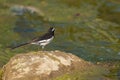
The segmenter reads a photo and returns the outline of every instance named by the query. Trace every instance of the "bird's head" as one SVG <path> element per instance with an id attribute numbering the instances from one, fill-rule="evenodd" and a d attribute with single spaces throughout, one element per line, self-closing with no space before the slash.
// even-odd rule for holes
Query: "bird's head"
<path id="1" fill-rule="evenodd" d="M 55 30 L 55 28 L 51 27 L 50 27 L 48 31 L 50 32 L 54 32 Z"/>

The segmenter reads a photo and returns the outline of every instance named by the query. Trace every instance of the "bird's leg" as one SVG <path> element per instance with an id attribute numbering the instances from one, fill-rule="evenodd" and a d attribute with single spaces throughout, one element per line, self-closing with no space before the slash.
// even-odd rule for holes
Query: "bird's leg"
<path id="1" fill-rule="evenodd" d="M 44 46 L 42 46 L 42 50 L 44 50 Z"/>
<path id="2" fill-rule="evenodd" d="M 39 43 L 38 50 L 39 51 L 41 45 Z"/>

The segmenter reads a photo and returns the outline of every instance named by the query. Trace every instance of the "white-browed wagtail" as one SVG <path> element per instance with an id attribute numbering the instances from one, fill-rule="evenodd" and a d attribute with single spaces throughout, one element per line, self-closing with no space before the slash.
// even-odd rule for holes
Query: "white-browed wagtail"
<path id="1" fill-rule="evenodd" d="M 55 29 L 56 28 L 50 27 L 48 31 L 48 32 L 41 36 L 31 40 L 32 41 L 27 42 L 23 44 L 17 45 L 19 46 L 12 47 L 12 49 L 14 49 L 25 45 L 32 44 L 38 45 L 42 46 L 42 49 L 44 49 L 44 47 L 52 41 L 54 37 L 54 33 Z"/>

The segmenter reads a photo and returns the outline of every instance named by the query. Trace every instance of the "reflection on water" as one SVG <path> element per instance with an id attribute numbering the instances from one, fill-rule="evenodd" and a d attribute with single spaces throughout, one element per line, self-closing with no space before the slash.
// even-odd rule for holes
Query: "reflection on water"
<path id="1" fill-rule="evenodd" d="M 107 3 L 107 1 L 105 2 L 104 3 L 99 9 L 100 12 L 99 17 L 105 20 L 111 21 L 116 23 L 119 24 L 120 24 L 120 20 L 118 18 L 120 17 L 119 13 L 120 15 L 120 5 L 118 1 L 118 4 L 114 3 L 108 1 Z M 107 16 L 106 17 L 106 15 L 107 15 Z"/>
<path id="2" fill-rule="evenodd" d="M 22 17 L 18 17 L 18 19 L 15 24 L 15 26 L 13 30 L 15 32 L 19 34 L 20 36 L 25 37 L 30 37 L 34 35 L 32 34 L 36 31 L 35 30 L 31 25 L 32 25 L 30 21 L 29 21 L 23 17 L 21 16 Z"/>

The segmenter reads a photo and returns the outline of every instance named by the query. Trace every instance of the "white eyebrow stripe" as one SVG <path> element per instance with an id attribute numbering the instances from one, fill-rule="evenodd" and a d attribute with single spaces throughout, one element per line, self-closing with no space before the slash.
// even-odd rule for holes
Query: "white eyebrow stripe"
<path id="1" fill-rule="evenodd" d="M 54 28 L 51 30 L 54 31 L 56 29 Z"/>

